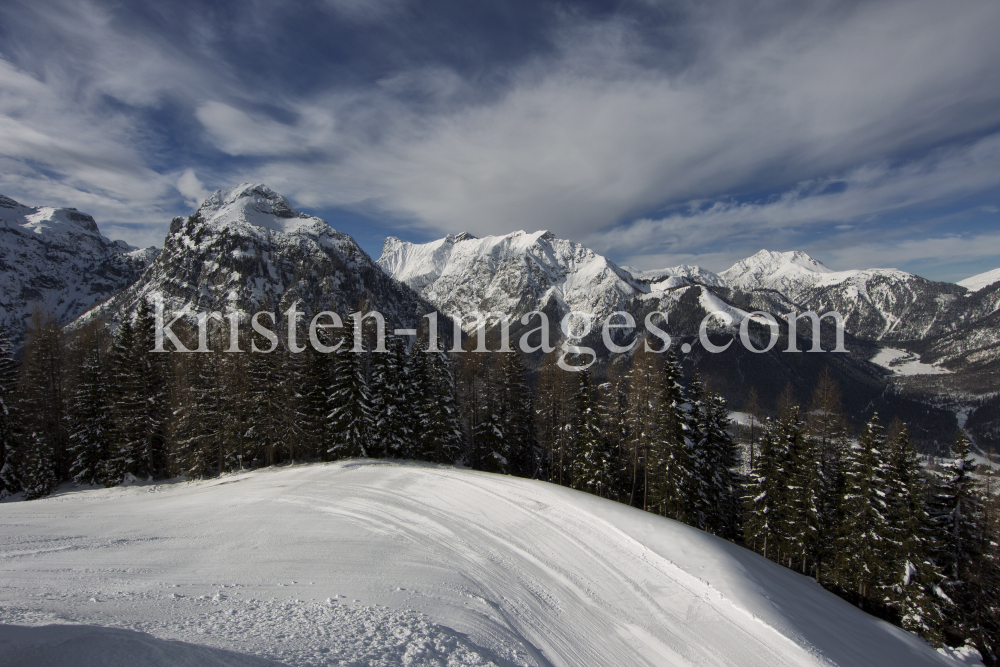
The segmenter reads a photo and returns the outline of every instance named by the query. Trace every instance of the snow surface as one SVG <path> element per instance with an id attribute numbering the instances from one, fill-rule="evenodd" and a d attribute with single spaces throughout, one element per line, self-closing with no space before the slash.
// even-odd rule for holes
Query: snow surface
<path id="1" fill-rule="evenodd" d="M 967 288 L 971 293 L 979 290 L 996 282 L 1000 281 L 1000 268 L 972 276 L 961 281 L 957 282 L 958 285 Z"/>
<path id="2" fill-rule="evenodd" d="M 782 666 L 787 665 L 956 665 L 917 637 L 867 615 L 814 583 L 749 551 L 670 520 L 547 483 L 444 467 L 377 461 L 352 461 L 268 469 L 208 481 L 69 491 L 38 501 L 0 504 L 0 623 L 25 626 L 78 623 L 119 628 L 299 665 L 692 665 Z M 0 641 L 34 642 L 32 637 L 4 627 Z M 123 635 L 118 638 L 156 651 L 155 640 Z"/>
<path id="3" fill-rule="evenodd" d="M 921 362 L 917 354 L 893 348 L 881 348 L 877 354 L 869 360 L 873 363 L 891 371 L 894 375 L 905 376 L 943 374 L 950 374 L 950 370 Z"/>

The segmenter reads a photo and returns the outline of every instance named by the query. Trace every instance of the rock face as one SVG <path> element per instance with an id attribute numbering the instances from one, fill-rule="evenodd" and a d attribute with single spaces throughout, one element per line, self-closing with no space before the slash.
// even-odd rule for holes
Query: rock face
<path id="1" fill-rule="evenodd" d="M 94 218 L 73 208 L 28 207 L 0 194 L 0 321 L 16 344 L 21 340 L 28 319 L 36 306 L 51 311 L 61 323 L 69 322 L 95 304 L 111 296 L 135 282 L 158 252 L 155 248 L 137 249 L 121 241 L 112 241 L 101 234 Z"/>
<path id="2" fill-rule="evenodd" d="M 392 326 L 417 327 L 423 315 L 435 309 L 410 290 L 383 273 L 349 235 L 335 230 L 324 220 L 295 211 L 286 199 L 264 185 L 247 183 L 213 193 L 192 216 L 174 218 L 162 250 L 140 280 L 96 310 L 114 320 L 132 311 L 139 299 L 161 294 L 167 310 L 180 311 L 186 307 L 196 312 L 237 310 L 250 314 L 263 310 L 284 312 L 292 303 L 299 301 L 299 310 L 309 314 L 329 309 L 343 315 L 361 308 L 380 311 Z"/>

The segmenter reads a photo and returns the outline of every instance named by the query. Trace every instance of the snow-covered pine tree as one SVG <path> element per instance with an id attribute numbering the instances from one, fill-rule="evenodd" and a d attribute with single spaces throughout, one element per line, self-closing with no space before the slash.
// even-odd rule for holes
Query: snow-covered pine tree
<path id="1" fill-rule="evenodd" d="M 785 476 L 786 482 L 784 507 L 779 511 L 780 532 L 785 536 L 780 548 L 788 560 L 787 565 L 796 568 L 806 575 L 809 562 L 817 562 L 820 550 L 821 496 L 825 484 L 817 443 L 807 435 L 798 404 L 787 403 L 777 421 L 778 436 L 783 440 L 782 447 L 787 453 Z"/>
<path id="2" fill-rule="evenodd" d="M 112 380 L 109 395 L 116 424 L 114 443 L 108 448 L 103 482 L 112 485 L 120 483 L 129 472 L 138 478 L 148 477 L 148 460 L 145 454 L 146 425 L 145 416 L 147 405 L 140 391 L 140 384 L 142 375 L 141 360 L 132 317 L 124 317 L 118 326 L 112 342 L 107 372 Z"/>
<path id="3" fill-rule="evenodd" d="M 22 489 L 26 500 L 36 499 L 49 495 L 55 487 L 57 480 L 53 464 L 56 458 L 56 452 L 47 433 L 35 431 L 30 431 L 24 436 L 25 440 L 20 469 Z"/>
<path id="4" fill-rule="evenodd" d="M 601 422 L 603 426 L 603 435 L 607 441 L 611 457 L 607 497 L 619 502 L 630 503 L 632 498 L 631 490 L 632 478 L 630 455 L 629 408 L 625 375 L 613 375 L 610 381 L 603 384 L 597 390 L 602 399 L 600 408 Z"/>
<path id="5" fill-rule="evenodd" d="M 535 409 L 535 420 L 537 436 L 541 452 L 539 477 L 555 484 L 568 485 L 572 481 L 570 468 L 572 448 L 572 394 L 570 384 L 575 378 L 558 367 L 556 363 L 557 356 L 554 351 L 545 358 L 538 376 Z"/>
<path id="6" fill-rule="evenodd" d="M 1000 603 L 1000 564 L 997 560 L 997 535 L 991 529 L 980 483 L 976 476 L 977 465 L 971 455 L 971 447 L 965 431 L 959 431 L 951 448 L 952 461 L 946 465 L 935 493 L 933 512 L 938 525 L 939 557 L 946 579 L 943 588 L 955 605 L 947 615 L 948 633 L 970 639 L 986 655 L 994 650 L 1000 633 L 1000 619 L 996 616 Z"/>
<path id="7" fill-rule="evenodd" d="M 372 446 L 371 456 L 378 458 L 398 458 L 409 440 L 407 436 L 409 428 L 403 413 L 405 406 L 402 400 L 406 385 L 406 361 L 405 344 L 402 339 L 396 336 L 388 336 L 385 342 L 387 351 L 383 353 L 372 353 L 370 364 L 371 392 L 373 419 Z"/>
<path id="8" fill-rule="evenodd" d="M 840 519 L 840 498 L 843 492 L 842 458 L 847 445 L 848 425 L 843 413 L 840 390 L 829 369 L 825 368 L 820 375 L 809 405 L 806 421 L 806 433 L 818 458 L 817 481 L 821 486 L 818 490 L 818 519 L 816 541 L 817 548 L 812 556 L 815 560 L 815 570 L 817 581 L 823 581 L 833 557 Z"/>
<path id="9" fill-rule="evenodd" d="M 503 430 L 510 458 L 509 465 L 510 474 L 522 477 L 534 477 L 537 467 L 536 444 L 536 432 L 534 422 L 534 409 L 532 395 L 526 380 L 524 366 L 519 352 L 499 353 L 499 379 L 502 383 L 501 390 Z"/>
<path id="10" fill-rule="evenodd" d="M 491 354 L 489 357 L 483 356 L 476 364 L 479 370 L 477 395 L 478 409 L 473 421 L 471 463 L 475 469 L 504 474 L 510 474 L 510 453 L 504 431 L 503 405 L 497 366 Z M 470 352 L 463 356 L 472 357 L 475 353 Z"/>
<path id="11" fill-rule="evenodd" d="M 744 493 L 743 536 L 746 545 L 773 560 L 778 560 L 778 548 L 785 538 L 781 530 L 783 523 L 778 519 L 785 506 L 785 495 L 787 488 L 787 477 L 786 466 L 788 453 L 785 447 L 786 439 L 780 435 L 780 430 L 774 422 L 766 420 L 762 426 L 753 468 L 748 477 Z"/>
<path id="12" fill-rule="evenodd" d="M 427 391 L 423 395 L 417 397 L 417 403 L 420 407 L 419 415 L 419 437 L 423 460 L 441 463 L 452 464 L 459 460 L 462 454 L 462 434 L 461 421 L 458 410 L 456 385 L 451 367 L 451 359 L 447 352 L 428 352 L 422 349 L 419 354 L 426 354 Z"/>
<path id="13" fill-rule="evenodd" d="M 898 611 L 903 628 L 922 635 L 936 645 L 943 643 L 944 610 L 950 603 L 940 589 L 944 577 L 934 562 L 934 542 L 933 525 L 927 507 L 927 490 L 923 471 L 916 452 L 911 445 L 909 433 L 905 425 L 897 420 L 890 426 L 887 447 L 887 460 L 888 464 L 886 498 L 888 509 L 887 538 L 890 544 L 890 556 L 883 585 L 885 592 L 885 603 Z"/>
<path id="14" fill-rule="evenodd" d="M 173 467 L 188 478 L 202 478 L 214 476 L 223 468 L 225 456 L 223 436 L 224 426 L 224 397 L 221 385 L 221 363 L 218 354 L 183 354 L 180 363 L 177 396 L 178 404 L 174 414 L 174 431 Z"/>
<path id="15" fill-rule="evenodd" d="M 660 514 L 691 525 L 703 525 L 704 517 L 701 513 L 705 501 L 697 468 L 698 464 L 694 451 L 693 405 L 683 384 L 681 367 L 671 352 L 665 364 L 664 378 L 661 386 L 655 425 L 648 455 L 649 475 L 649 507 Z"/>
<path id="16" fill-rule="evenodd" d="M 155 315 L 148 302 L 142 298 L 137 307 L 134 328 L 134 368 L 137 375 L 134 385 L 143 405 L 138 421 L 143 444 L 140 454 L 141 472 L 157 478 L 167 476 L 167 435 L 170 416 L 168 393 L 171 381 L 173 355 L 155 353 Z"/>
<path id="17" fill-rule="evenodd" d="M 15 439 L 17 414 L 14 394 L 16 383 L 17 369 L 6 329 L 0 326 L 0 500 L 21 491 L 21 485 L 18 477 L 16 456 L 18 448 Z"/>
<path id="18" fill-rule="evenodd" d="M 629 435 L 629 468 L 631 505 L 645 509 L 649 508 L 649 477 L 650 473 L 649 460 L 650 446 L 654 437 L 660 409 L 661 389 L 664 383 L 664 377 L 662 356 L 647 350 L 644 341 L 637 348 L 626 376 L 628 398 L 627 421 L 625 428 Z"/>
<path id="19" fill-rule="evenodd" d="M 702 528 L 714 534 L 733 539 L 739 535 L 740 505 L 738 500 L 741 484 L 736 471 L 739 461 L 738 447 L 728 430 L 728 415 L 724 399 L 699 383 L 692 383 L 691 392 L 698 391 L 695 415 L 696 452 L 700 464 L 699 471 L 701 475 L 700 485 L 705 495 L 705 504 L 699 511 L 706 518 Z"/>
<path id="20" fill-rule="evenodd" d="M 579 385 L 574 399 L 575 413 L 573 421 L 574 442 L 572 464 L 573 487 L 603 497 L 607 496 L 610 480 L 613 476 L 611 454 L 607 441 L 603 436 L 597 399 L 589 370 L 577 372 Z"/>
<path id="21" fill-rule="evenodd" d="M 250 450 L 262 457 L 264 465 L 273 465 L 294 455 L 293 443 L 302 436 L 297 430 L 296 413 L 291 407 L 290 383 L 291 361 L 288 352 L 280 346 L 272 352 L 251 352 L 247 363 L 248 391 L 247 400 L 251 417 L 250 426 L 244 435 Z"/>
<path id="22" fill-rule="evenodd" d="M 116 423 L 112 413 L 112 399 L 108 384 L 110 377 L 102 350 L 103 323 L 94 320 L 84 325 L 77 333 L 75 343 L 79 348 L 81 363 L 75 389 L 69 405 L 70 430 L 68 452 L 71 460 L 70 474 L 76 483 L 82 485 L 114 485 L 121 479 L 109 465 L 118 436 Z"/>
<path id="23" fill-rule="evenodd" d="M 857 594 L 859 606 L 863 607 L 870 597 L 877 593 L 879 585 L 890 576 L 887 570 L 890 554 L 888 538 L 888 509 L 885 497 L 887 470 L 886 442 L 883 428 L 876 413 L 866 425 L 856 445 L 847 450 L 845 458 L 845 476 L 841 515 L 843 519 L 838 536 L 838 566 L 840 586 Z"/>
<path id="24" fill-rule="evenodd" d="M 325 456 L 331 460 L 368 457 L 371 447 L 371 429 L 373 422 L 372 403 L 366 373 L 365 351 L 357 352 L 353 351 L 355 318 L 353 314 L 345 318 L 341 339 L 341 347 L 335 354 L 335 372 L 327 398 L 329 446 Z"/>

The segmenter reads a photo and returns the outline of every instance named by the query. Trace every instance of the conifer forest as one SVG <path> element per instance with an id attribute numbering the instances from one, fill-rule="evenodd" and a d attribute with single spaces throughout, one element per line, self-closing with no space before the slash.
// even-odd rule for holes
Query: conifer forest
<path id="1" fill-rule="evenodd" d="M 673 519 L 739 544 L 818 583 L 866 611 L 921 635 L 935 645 L 973 643 L 988 661 L 1000 653 L 1000 507 L 992 468 L 977 463 L 964 432 L 957 432 L 948 459 L 927 459 L 912 448 L 906 424 L 869 415 L 854 428 L 842 410 L 840 389 L 828 373 L 821 376 L 807 405 L 799 405 L 788 390 L 774 406 L 761 405 L 752 391 L 743 405 L 730 407 L 695 375 L 685 375 L 675 356 L 644 346 L 585 372 L 566 372 L 556 365 L 555 353 L 529 363 L 520 353 L 428 352 L 425 340 L 387 336 L 385 352 L 351 352 L 352 318 L 345 317 L 343 352 L 321 354 L 312 345 L 293 355 L 284 343 L 250 335 L 240 342 L 243 354 L 222 353 L 230 339 L 223 327 L 209 332 L 212 354 L 155 354 L 153 313 L 141 302 L 136 314 L 113 330 L 97 319 L 65 332 L 50 315 L 35 311 L 18 355 L 4 339 L 0 364 L 0 498 L 21 493 L 26 501 L 49 495 L 60 483 L 112 486 L 134 479 L 205 478 L 243 469 L 346 458 L 380 458 L 422 461 L 535 479 L 570 487 Z M 739 422 L 729 420 L 733 407 L 743 410 Z"/>

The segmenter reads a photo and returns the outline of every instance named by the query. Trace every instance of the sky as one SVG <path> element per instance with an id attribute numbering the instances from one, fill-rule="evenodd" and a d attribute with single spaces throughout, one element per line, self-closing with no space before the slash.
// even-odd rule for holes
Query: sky
<path id="1" fill-rule="evenodd" d="M 668 2 L 632 0 L 613 2 L 350 0 L 219 2 L 5 0 L 0 6 L 0 192 L 27 205 L 73 206 L 94 216 L 105 235 L 139 245 L 161 245 L 171 217 L 190 214 L 213 190 L 245 182 L 264 182 L 303 210 L 352 235 L 376 258 L 387 235 L 419 243 L 464 230 L 479 236 L 543 229 L 584 244 L 620 264 L 647 269 L 694 263 L 718 271 L 759 250 L 803 250 L 835 269 L 894 267 L 949 282 L 1000 266 L 1000 3 L 987 1 L 815 2 Z"/>

